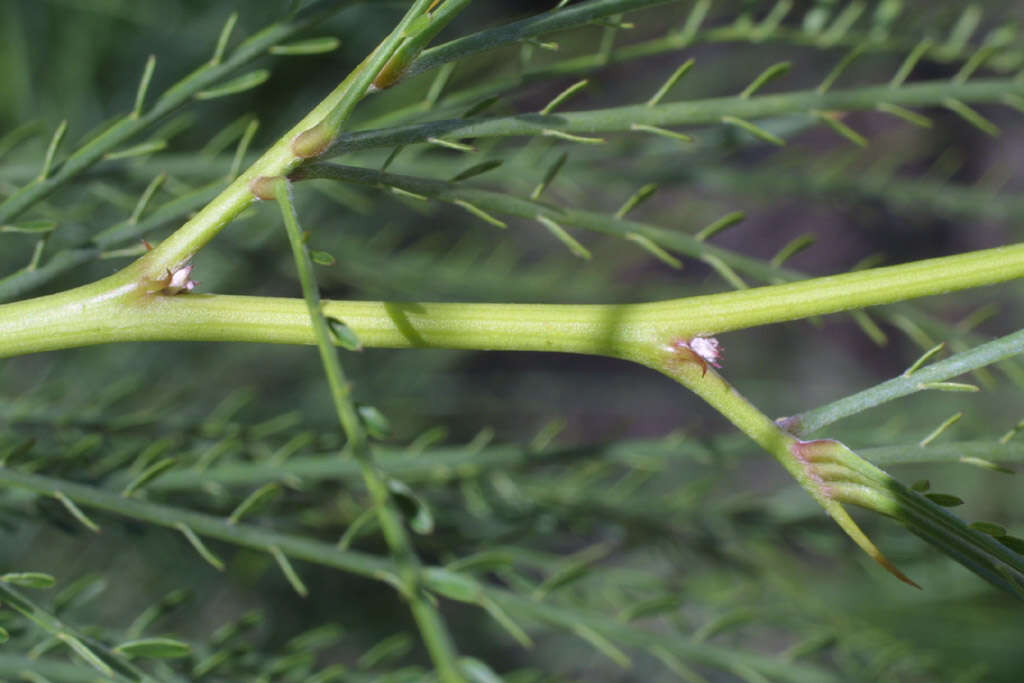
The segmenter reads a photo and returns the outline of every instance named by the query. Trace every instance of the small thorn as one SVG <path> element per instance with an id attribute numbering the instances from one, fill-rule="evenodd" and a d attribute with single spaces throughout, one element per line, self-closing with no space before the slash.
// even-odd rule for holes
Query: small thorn
<path id="1" fill-rule="evenodd" d="M 308 589 L 299 576 L 282 550 L 276 545 L 272 545 L 269 549 L 272 555 L 291 586 L 300 597 L 304 598 L 309 595 Z"/>
<path id="2" fill-rule="evenodd" d="M 46 180 L 52 167 L 54 159 L 67 130 L 68 124 L 66 118 L 58 126 L 49 144 L 46 152 L 41 170 L 38 176 L 39 181 Z"/>
<path id="3" fill-rule="evenodd" d="M 996 47 L 990 45 L 982 47 L 975 51 L 951 80 L 952 83 L 959 84 L 965 83 L 996 51 Z"/>
<path id="4" fill-rule="evenodd" d="M 736 126 L 744 130 L 760 140 L 779 146 L 785 146 L 785 141 L 781 138 L 746 120 L 731 115 L 727 115 L 720 118 L 723 123 Z"/>
<path id="5" fill-rule="evenodd" d="M 825 78 L 815 91 L 819 94 L 825 94 L 840 76 L 866 49 L 866 44 L 861 43 L 848 52 Z"/>
<path id="6" fill-rule="evenodd" d="M 414 199 L 420 201 L 429 201 L 430 197 L 420 194 L 395 186 L 388 186 L 388 189 L 394 194 L 411 199 Z M 457 200 L 453 203 L 459 204 L 463 200 Z"/>
<path id="7" fill-rule="evenodd" d="M 854 310 L 849 313 L 858 326 L 868 337 L 875 344 L 880 347 L 884 347 L 888 341 L 888 336 L 865 310 Z"/>
<path id="8" fill-rule="evenodd" d="M 56 490 L 51 495 L 62 504 L 67 511 L 78 521 L 89 530 L 95 533 L 100 533 L 102 528 L 92 520 L 65 494 L 62 491 Z"/>
<path id="9" fill-rule="evenodd" d="M 701 259 L 715 270 L 723 279 L 737 290 L 749 289 L 749 285 L 724 261 L 714 254 L 703 254 Z"/>
<path id="10" fill-rule="evenodd" d="M 137 225 L 142 214 L 145 210 L 155 193 L 167 178 L 167 173 L 161 173 L 152 180 L 148 185 L 141 196 L 128 220 L 131 225 Z M 145 243 L 150 251 L 152 247 Z"/>
<path id="11" fill-rule="evenodd" d="M 545 42 L 532 37 L 530 37 L 523 40 L 523 43 L 530 46 L 535 46 L 548 51 L 559 51 L 560 47 L 558 43 L 549 41 Z"/>
<path id="12" fill-rule="evenodd" d="M 994 137 L 1000 135 L 1000 129 L 994 124 L 968 105 L 954 98 L 947 98 L 941 103 L 946 107 L 983 132 Z"/>
<path id="13" fill-rule="evenodd" d="M 259 127 L 259 120 L 254 118 L 250 120 L 238 142 L 228 175 L 229 180 L 234 180 L 238 174 L 249 146 Z"/>
<path id="14" fill-rule="evenodd" d="M 958 391 L 963 392 L 977 392 L 981 389 L 975 385 L 965 383 L 951 382 L 928 382 L 919 384 L 917 388 L 921 390 Z"/>
<path id="15" fill-rule="evenodd" d="M 137 89 L 136 96 L 131 116 L 136 119 L 140 116 L 144 105 L 145 97 L 155 69 L 156 59 L 154 55 L 150 55 L 147 59 L 141 80 Z"/>
<path id="16" fill-rule="evenodd" d="M 689 135 L 664 128 L 646 124 L 634 123 L 630 125 L 630 130 L 647 132 L 674 140 L 688 143 L 693 142 L 693 138 Z"/>
<path id="17" fill-rule="evenodd" d="M 770 66 L 755 78 L 738 96 L 741 99 L 747 99 L 755 93 L 767 83 L 785 74 L 791 69 L 792 65 L 790 62 L 781 62 Z"/>
<path id="18" fill-rule="evenodd" d="M 905 377 L 909 377 L 937 354 L 945 348 L 945 342 L 942 342 L 932 347 L 921 356 L 909 367 L 901 375 Z"/>
<path id="19" fill-rule="evenodd" d="M 234 525 L 243 520 L 246 516 L 263 509 L 275 498 L 280 494 L 280 485 L 275 482 L 270 482 L 256 489 L 240 502 L 227 518 L 227 523 Z"/>
<path id="20" fill-rule="evenodd" d="M 785 16 L 791 11 L 793 4 L 791 0 L 779 0 L 765 17 L 756 27 L 752 33 L 755 40 L 760 41 L 775 33 Z"/>
<path id="21" fill-rule="evenodd" d="M 818 44 L 823 47 L 829 47 L 836 44 L 842 39 L 864 11 L 866 6 L 864 3 L 856 2 L 850 2 L 844 8 L 836 17 L 831 24 L 819 37 Z"/>
<path id="22" fill-rule="evenodd" d="M 617 211 L 614 215 L 616 219 L 622 219 L 631 211 L 639 205 L 654 195 L 658 187 L 654 182 L 641 187 L 629 197 Z"/>
<path id="23" fill-rule="evenodd" d="M 976 30 L 982 18 L 982 8 L 976 4 L 967 4 L 951 31 L 946 41 L 942 46 L 943 51 L 951 53 L 959 53 L 967 46 L 970 39 Z"/>
<path id="24" fill-rule="evenodd" d="M 876 105 L 876 110 L 895 116 L 911 124 L 924 128 L 932 128 L 932 121 L 927 117 L 900 106 L 883 102 Z"/>
<path id="25" fill-rule="evenodd" d="M 503 164 L 503 160 L 489 160 L 472 166 L 462 171 L 451 178 L 450 182 L 459 182 L 482 174 L 497 168 Z"/>
<path id="26" fill-rule="evenodd" d="M 399 145 L 392 150 L 381 166 L 379 170 L 382 173 L 386 171 L 395 160 L 400 153 L 405 149 L 405 145 Z"/>
<path id="27" fill-rule="evenodd" d="M 568 233 L 565 229 L 552 219 L 542 214 L 538 214 L 535 218 L 569 249 L 572 254 L 585 260 L 591 259 L 591 252 Z"/>
<path id="28" fill-rule="evenodd" d="M 423 101 L 425 107 L 428 111 L 433 109 L 443 90 L 456 66 L 456 62 L 449 62 L 440 68 L 429 89 Z"/>
<path id="29" fill-rule="evenodd" d="M 900 87 L 911 73 L 918 62 L 934 45 L 933 41 L 929 38 L 925 38 L 916 45 L 908 55 L 890 81 L 889 87 L 894 89 Z"/>
<path id="30" fill-rule="evenodd" d="M 567 159 L 568 153 L 563 151 L 548 168 L 541 182 L 535 187 L 529 196 L 533 200 L 537 200 L 561 170 Z"/>
<path id="31" fill-rule="evenodd" d="M 542 115 L 548 115 L 559 105 L 576 93 L 586 87 L 589 83 L 589 79 L 582 79 L 568 87 L 556 96 L 538 112 Z"/>
<path id="32" fill-rule="evenodd" d="M 691 43 L 696 36 L 704 20 L 711 8 L 712 3 L 711 0 L 699 0 L 693 6 L 682 29 L 671 36 L 672 42 L 675 47 L 682 47 Z"/>
<path id="33" fill-rule="evenodd" d="M 606 142 L 603 138 L 582 136 L 572 134 L 562 131 L 554 129 L 543 129 L 541 132 L 542 135 L 563 139 L 572 142 L 587 144 L 603 144 Z"/>
<path id="34" fill-rule="evenodd" d="M 173 467 L 177 464 L 177 459 L 172 457 L 166 457 L 149 466 L 124 487 L 120 495 L 124 498 L 130 498 L 135 492 Z"/>
<path id="35" fill-rule="evenodd" d="M 497 103 L 502 98 L 495 94 L 494 96 L 488 97 L 482 100 L 465 111 L 461 116 L 461 118 L 471 118 L 479 115 Z"/>
<path id="36" fill-rule="evenodd" d="M 270 54 L 284 56 L 291 56 L 323 54 L 334 51 L 341 45 L 341 41 L 337 37 L 331 36 L 306 39 L 285 44 L 280 44 L 272 46 L 268 51 Z"/>
<path id="37" fill-rule="evenodd" d="M 198 100 L 210 100 L 242 93 L 257 87 L 267 81 L 270 76 L 270 71 L 266 69 L 257 69 L 241 75 L 215 87 L 197 92 L 193 97 Z"/>
<path id="38" fill-rule="evenodd" d="M 210 61 L 210 65 L 217 65 L 221 63 L 231 34 L 238 19 L 238 12 L 232 12 L 229 16 L 221 30 L 216 45 L 214 53 Z"/>
<path id="39" fill-rule="evenodd" d="M 812 113 L 837 133 L 854 144 L 860 147 L 868 147 L 868 140 L 863 136 L 845 124 L 840 118 L 843 114 L 840 112 L 833 112 L 813 111 Z"/>
<path id="40" fill-rule="evenodd" d="M 475 151 L 475 148 L 466 144 L 435 137 L 427 137 L 426 142 L 434 145 L 463 152 L 470 152 Z"/>
<path id="41" fill-rule="evenodd" d="M 507 228 L 507 224 L 503 221 L 497 218 L 469 202 L 462 199 L 457 199 L 452 202 L 477 217 L 494 226 L 503 229 Z"/>
<path id="42" fill-rule="evenodd" d="M 945 431 L 963 417 L 963 412 L 958 412 L 948 418 L 927 436 L 918 443 L 921 448 L 926 447 L 942 434 Z"/>
<path id="43" fill-rule="evenodd" d="M 1020 431 L 1024 430 L 1024 420 L 1020 420 L 1019 422 L 999 439 L 998 444 L 1004 445 L 1010 442 Z"/>
<path id="44" fill-rule="evenodd" d="M 770 261 L 770 265 L 775 268 L 781 268 L 785 262 L 798 253 L 814 245 L 816 241 L 816 236 L 812 233 L 806 233 L 795 238 L 780 249 Z"/>
<path id="45" fill-rule="evenodd" d="M 182 522 L 178 522 L 173 526 L 182 533 L 196 552 L 208 563 L 218 571 L 223 572 L 225 569 L 225 563 L 218 557 L 205 545 L 200 537 L 189 527 Z"/>
<path id="46" fill-rule="evenodd" d="M 693 237 L 698 241 L 705 241 L 720 232 L 739 223 L 744 220 L 746 216 L 744 212 L 740 211 L 735 211 L 724 216 L 705 227 L 696 233 Z"/>
<path id="47" fill-rule="evenodd" d="M 684 76 L 691 70 L 695 63 L 694 58 L 689 58 L 672 73 L 650 99 L 646 102 L 646 106 L 651 107 L 656 106 L 664 97 L 679 81 Z"/>

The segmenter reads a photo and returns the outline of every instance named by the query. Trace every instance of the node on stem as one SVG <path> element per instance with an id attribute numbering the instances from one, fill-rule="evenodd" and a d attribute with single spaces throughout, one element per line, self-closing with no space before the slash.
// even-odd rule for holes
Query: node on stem
<path id="1" fill-rule="evenodd" d="M 702 376 L 706 375 L 708 365 L 718 368 L 722 367 L 719 362 L 723 355 L 723 349 L 721 343 L 713 336 L 696 335 L 688 339 L 676 339 L 665 348 L 673 354 L 684 354 L 690 356 L 684 360 L 697 363 L 702 368 Z"/>

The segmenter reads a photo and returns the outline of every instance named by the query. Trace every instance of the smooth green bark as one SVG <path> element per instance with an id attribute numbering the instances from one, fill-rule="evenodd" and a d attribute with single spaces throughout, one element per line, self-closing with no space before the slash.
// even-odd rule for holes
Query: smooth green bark
<path id="1" fill-rule="evenodd" d="M 1008 281 L 1024 276 L 1024 244 L 1004 247 L 766 287 L 650 303 L 594 305 L 361 302 L 324 302 L 324 314 L 347 323 L 367 347 L 430 347 L 469 349 L 555 351 L 615 356 L 657 366 L 659 349 L 675 340 L 872 306 Z M 142 260 L 109 278 L 62 293 L 0 306 L 0 357 L 95 344 L 128 341 L 233 341 L 305 344 L 315 343 L 304 303 L 296 299 L 196 294 L 168 295 L 161 290 L 169 272 L 149 276 Z"/>

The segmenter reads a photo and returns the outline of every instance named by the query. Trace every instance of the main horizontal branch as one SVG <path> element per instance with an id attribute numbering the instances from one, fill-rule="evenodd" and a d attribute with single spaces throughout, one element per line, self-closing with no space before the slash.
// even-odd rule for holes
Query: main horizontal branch
<path id="1" fill-rule="evenodd" d="M 649 303 L 601 305 L 323 302 L 325 315 L 347 324 L 368 347 L 435 347 L 488 350 L 535 350 L 607 355 L 658 366 L 662 347 L 676 340 L 871 306 L 1008 281 L 1024 276 L 1024 244 L 747 290 Z M 314 344 L 308 313 L 300 299 L 194 294 L 171 295 L 156 290 L 137 262 L 114 276 L 67 292 L 0 306 L 0 357 L 95 344 L 128 341 L 231 341 Z"/>

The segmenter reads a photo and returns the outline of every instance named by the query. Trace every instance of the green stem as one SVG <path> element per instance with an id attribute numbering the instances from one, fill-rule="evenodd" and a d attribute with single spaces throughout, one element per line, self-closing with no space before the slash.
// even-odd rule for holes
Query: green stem
<path id="1" fill-rule="evenodd" d="M 317 343 L 339 421 L 347 437 L 349 448 L 357 458 L 364 459 L 369 457 L 366 435 L 349 396 L 349 387 L 332 341 L 326 320 L 323 314 L 321 301 L 311 259 L 307 250 L 290 195 L 290 186 L 287 180 L 279 177 L 274 186 L 289 241 L 296 264 L 310 323 Z"/>
<path id="2" fill-rule="evenodd" d="M 510 350 L 539 350 L 608 355 L 647 363 L 656 362 L 666 344 L 681 339 L 889 303 L 1007 281 L 1024 276 L 1024 243 L 962 254 L 772 286 L 660 302 L 613 305 L 588 305 L 324 302 L 323 313 L 348 324 L 367 346 L 399 348 L 416 347 Z M 67 292 L 0 306 L 0 357 L 101 343 L 157 340 L 232 341 L 313 344 L 314 338 L 303 302 L 276 298 L 192 294 L 171 296 L 155 291 L 137 263 L 111 277 Z"/>
<path id="3" fill-rule="evenodd" d="M 968 464 L 987 469 L 994 469 L 997 463 L 1009 463 L 1024 464 L 1024 443 L 1012 441 L 1006 443 L 990 440 L 973 441 L 932 444 L 924 448 L 917 443 L 875 447 L 860 450 L 861 455 L 871 462 L 880 465 L 922 464 L 929 463 L 951 463 Z M 1007 474 L 1013 470 L 999 469 Z"/>
<path id="4" fill-rule="evenodd" d="M 296 150 L 295 143 L 304 136 L 308 139 L 326 135 L 323 146 L 332 139 L 356 104 L 365 94 L 370 82 L 401 42 L 404 29 L 429 5 L 429 0 L 417 0 L 396 27 L 361 64 L 352 71 L 339 86 L 216 197 L 157 247 L 138 262 L 140 268 L 153 279 L 185 263 L 224 227 L 255 200 L 251 186 L 259 178 L 285 175 L 305 158 L 311 155 L 309 150 Z"/>
<path id="5" fill-rule="evenodd" d="M 900 484 L 883 471 L 838 442 L 829 440 L 801 441 L 784 430 L 747 401 L 713 370 L 705 374 L 692 362 L 673 363 L 669 361 L 653 367 L 676 380 L 699 395 L 736 426 L 773 455 L 865 552 L 898 578 L 912 585 L 918 586 L 894 567 L 859 528 L 843 507 L 842 503 L 854 504 L 897 519 L 914 532 L 993 584 L 1010 592 L 1024 595 L 1024 557 L 990 536 L 970 528 L 961 520 L 930 500 Z"/>
<path id="6" fill-rule="evenodd" d="M 532 17 L 460 38 L 424 51 L 407 72 L 411 76 L 450 62 L 501 46 L 518 42 L 545 34 L 581 26 L 598 19 L 610 17 L 617 14 L 668 3 L 672 0 L 591 0 L 570 7 Z"/>
<path id="7" fill-rule="evenodd" d="M 199 535 L 266 552 L 275 546 L 289 557 L 345 571 L 393 585 L 397 582 L 397 567 L 393 561 L 354 551 L 340 550 L 332 545 L 252 525 L 228 523 L 223 519 L 160 504 L 122 497 L 115 493 L 50 477 L 20 472 L 7 468 L 0 468 L 0 486 L 13 486 L 46 495 L 57 489 L 81 506 L 108 511 L 121 516 L 172 529 L 184 524 Z M 615 642 L 642 649 L 663 648 L 687 660 L 729 670 L 741 664 L 777 679 L 799 683 L 815 683 L 835 680 L 820 668 L 786 661 L 777 657 L 739 651 L 734 647 L 723 647 L 679 636 L 674 633 L 640 629 L 594 612 L 551 604 L 518 595 L 512 591 L 474 582 L 479 587 L 482 598 L 498 605 L 513 617 L 552 625 L 570 632 L 577 631 L 581 625 Z M 439 568 L 426 568 L 422 574 L 425 587 L 451 597 L 451 583 L 465 583 L 463 575 Z"/>
<path id="8" fill-rule="evenodd" d="M 406 39 L 379 71 L 372 85 L 378 89 L 385 89 L 394 85 L 405 76 L 411 63 L 433 39 L 441 31 L 463 10 L 467 7 L 472 0 L 445 0 L 438 8 L 428 9 L 429 21 L 421 19 L 426 25 L 408 35 Z"/>
<path id="9" fill-rule="evenodd" d="M 13 609 L 74 651 L 94 668 L 109 679 L 136 681 L 153 681 L 151 677 L 128 661 L 122 656 L 112 651 L 103 644 L 78 632 L 4 583 L 0 580 L 0 604 Z"/>
<path id="10" fill-rule="evenodd" d="M 743 42 L 758 44 L 773 43 L 809 47 L 821 51 L 840 48 L 856 48 L 868 53 L 907 55 L 920 41 L 903 39 L 898 36 L 881 36 L 874 32 L 853 29 L 823 45 L 820 31 L 812 31 L 787 23 L 768 27 L 749 21 L 736 21 L 727 25 L 692 26 L 690 32 L 674 26 L 663 36 L 633 43 L 614 49 L 610 55 L 597 53 L 572 57 L 531 69 L 522 75 L 530 80 L 578 74 L 615 64 L 663 54 L 703 44 Z M 665 0 L 593 0 L 572 6 L 555 15 L 545 14 L 450 41 L 424 51 L 414 63 L 409 73 L 416 74 L 462 58 L 504 45 L 616 14 L 661 4 Z M 960 45 L 938 44 L 929 48 L 923 55 L 925 59 L 942 63 L 951 63 L 966 60 L 978 49 L 972 42 Z M 986 67 L 1002 72 L 1011 72 L 1020 66 L 1011 47 L 1006 46 L 1006 59 L 986 61 Z"/>
<path id="11" fill-rule="evenodd" d="M 33 270 L 21 269 L 0 279 L 0 302 L 10 301 L 53 280 L 60 275 L 99 258 L 104 250 L 133 240 L 137 240 L 170 222 L 199 209 L 215 197 L 222 188 L 223 182 L 219 180 L 201 187 L 181 197 L 177 197 L 155 208 L 143 219 L 135 222 L 127 219 L 104 230 L 78 246 L 61 250 L 53 254 L 40 266 Z"/>
<path id="12" fill-rule="evenodd" d="M 300 167 L 290 177 L 294 180 L 311 180 L 326 179 L 384 188 L 396 188 L 450 203 L 462 202 L 459 206 L 471 205 L 483 211 L 522 217 L 531 220 L 543 216 L 564 225 L 625 238 L 638 235 L 651 240 L 661 247 L 699 259 L 713 257 L 725 261 L 729 266 L 753 275 L 765 282 L 776 281 L 780 278 L 795 279 L 796 273 L 771 266 L 757 259 L 697 239 L 689 234 L 599 212 L 558 206 L 501 192 L 470 187 L 460 183 L 436 180 L 402 174 L 387 173 L 369 169 L 332 163 L 316 163 Z"/>
<path id="13" fill-rule="evenodd" d="M 786 419 L 786 429 L 797 435 L 808 435 L 843 418 L 910 394 L 936 387 L 932 385 L 1024 352 L 1024 329 L 978 346 L 943 360 L 928 365 L 911 373 L 904 373 L 892 379 L 860 392 Z"/>
<path id="14" fill-rule="evenodd" d="M 63 661 L 55 661 L 56 658 L 31 657 L 0 653 L 0 676 L 5 676 L 5 680 L 15 680 L 20 676 L 24 681 L 27 672 L 36 673 L 41 681 L 60 681 L 64 683 L 96 683 L 97 679 L 96 672 L 85 667 Z"/>
<path id="15" fill-rule="evenodd" d="M 836 201 L 881 202 L 890 210 L 909 216 L 925 214 L 961 219 L 1007 221 L 1024 214 L 1024 193 L 1003 192 L 994 195 L 989 188 L 979 185 L 954 184 L 924 177 L 910 179 L 875 170 L 860 170 L 856 173 L 818 173 L 780 167 L 754 171 L 749 169 L 737 171 L 723 167 L 704 167 L 692 169 L 671 168 L 664 157 L 649 160 L 644 169 L 644 177 L 653 182 L 677 181 L 681 177 L 688 177 L 699 186 L 718 191 L 726 190 L 778 200 L 799 197 L 801 201 L 813 201 L 825 204 Z"/>
<path id="16" fill-rule="evenodd" d="M 365 431 L 357 413 L 323 310 L 310 256 L 305 244 L 292 201 L 289 182 L 282 177 L 273 181 L 272 187 L 281 211 L 302 287 L 309 322 L 320 354 L 338 419 L 347 437 L 347 449 L 358 462 L 363 479 L 370 494 L 381 530 L 398 566 L 402 593 L 408 602 L 441 682 L 461 683 L 464 679 L 459 669 L 456 649 L 443 618 L 422 592 L 421 565 L 389 490 L 387 483 L 374 462 Z"/>
<path id="17" fill-rule="evenodd" d="M 772 455 L 802 487 L 814 498 L 853 541 L 868 555 L 900 580 L 917 587 L 915 583 L 894 566 L 864 533 L 841 505 L 830 476 L 834 467 L 849 467 L 858 457 L 839 443 L 830 441 L 804 442 L 785 431 L 748 401 L 716 372 L 697 362 L 688 351 L 646 363 L 651 367 L 679 382 L 698 395 L 739 429 Z M 876 468 L 864 463 L 872 472 L 888 477 Z M 874 509 L 878 509 L 869 504 L 864 506 Z"/>
<path id="18" fill-rule="evenodd" d="M 357 104 L 367 93 L 372 83 L 407 38 L 407 32 L 412 24 L 424 14 L 433 0 L 416 0 L 389 35 L 345 80 L 334 92 L 340 96 L 315 117 L 311 115 L 296 127 L 300 129 L 293 137 L 290 133 L 282 140 L 287 142 L 289 151 L 298 158 L 306 158 L 318 156 L 333 142 Z M 267 177 L 284 175 L 284 169 L 258 174 Z M 303 125 L 312 118 L 319 119 L 315 125 Z"/>
<path id="19" fill-rule="evenodd" d="M 255 58 L 265 55 L 269 48 L 308 28 L 348 4 L 352 4 L 351 0 L 322 0 L 306 8 L 293 21 L 274 24 L 245 40 L 227 59 L 216 65 L 206 65 L 167 90 L 146 113 L 138 116 L 128 115 L 117 120 L 104 132 L 76 151 L 51 174 L 46 179 L 28 184 L 0 203 L 0 224 L 7 223 L 27 209 L 52 193 L 104 158 L 105 154 L 117 148 L 191 99 L 196 93 L 221 81 Z"/>
<path id="20" fill-rule="evenodd" d="M 822 94 L 815 90 L 749 98 L 727 97 L 663 104 L 653 107 L 634 105 L 592 111 L 572 112 L 545 115 L 531 114 L 483 119 L 454 119 L 346 134 L 339 137 L 332 147 L 334 155 L 375 147 L 405 145 L 423 142 L 430 138 L 447 139 L 549 135 L 548 131 L 583 135 L 611 132 L 628 132 L 637 124 L 656 127 L 718 124 L 725 115 L 750 120 L 807 112 L 812 110 L 841 111 L 873 109 L 881 102 L 906 107 L 938 105 L 951 97 L 964 102 L 996 102 L 1008 94 L 1024 95 L 1024 82 L 1011 79 L 979 79 L 967 83 L 953 84 L 946 80 L 916 83 L 896 88 L 876 86 L 834 91 Z"/>
<path id="21" fill-rule="evenodd" d="M 224 518 L 122 496 L 116 493 L 89 486 L 17 471 L 7 468 L 0 468 L 0 484 L 30 490 L 42 495 L 51 495 L 55 491 L 61 492 L 80 506 L 106 511 L 128 518 L 176 530 L 179 525 L 187 526 L 198 535 L 269 553 L 274 545 L 291 558 L 312 562 L 362 576 L 393 584 L 398 582 L 394 562 L 364 553 L 338 550 L 327 544 L 273 531 L 266 528 L 239 523 L 231 524 Z"/>

